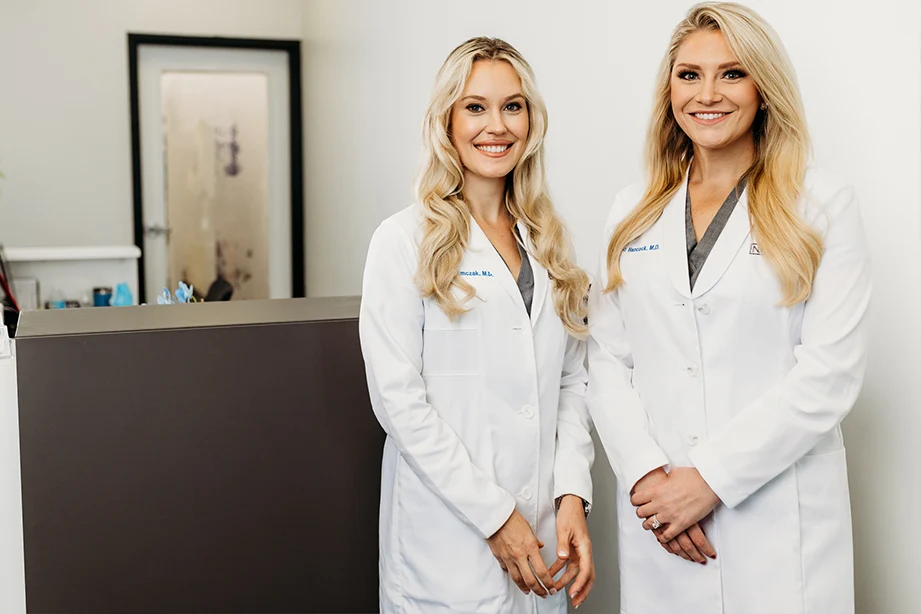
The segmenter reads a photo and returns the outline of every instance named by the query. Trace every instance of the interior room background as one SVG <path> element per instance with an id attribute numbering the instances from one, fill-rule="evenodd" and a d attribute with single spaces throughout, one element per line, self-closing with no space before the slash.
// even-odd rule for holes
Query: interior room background
<path id="1" fill-rule="evenodd" d="M 8 247 L 132 245 L 131 162 L 126 32 L 302 40 L 306 280 L 307 296 L 358 295 L 368 239 L 380 220 L 410 203 L 419 153 L 421 120 L 434 75 L 449 50 L 473 35 L 499 36 L 516 45 L 533 66 L 551 115 L 547 145 L 550 187 L 575 239 L 579 262 L 593 273 L 602 238 L 598 232 L 617 191 L 640 177 L 642 145 L 650 107 L 653 78 L 672 28 L 691 4 L 690 0 L 632 3 L 596 0 L 466 3 L 425 0 L 83 0 L 0 0 L 0 172 L 0 243 Z M 874 280 L 871 353 L 865 388 L 845 427 L 854 520 L 858 612 L 915 612 L 921 536 L 912 524 L 921 518 L 921 183 L 921 4 L 907 0 L 878 0 L 871 7 L 849 0 L 832 5 L 820 0 L 755 0 L 746 2 L 768 19 L 780 34 L 796 66 L 815 145 L 815 164 L 847 179 L 856 187 L 873 256 Z M 590 517 L 599 580 L 583 612 L 607 612 L 617 596 L 613 477 L 599 448 L 594 514 Z"/>

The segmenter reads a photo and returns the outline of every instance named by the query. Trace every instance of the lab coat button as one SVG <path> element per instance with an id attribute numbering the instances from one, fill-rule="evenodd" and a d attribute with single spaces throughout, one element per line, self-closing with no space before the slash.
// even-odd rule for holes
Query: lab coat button
<path id="1" fill-rule="evenodd" d="M 696 446 L 699 440 L 700 439 L 696 436 L 691 435 L 687 439 L 687 444 L 691 447 L 692 447 Z"/>
<path id="2" fill-rule="evenodd" d="M 533 494 L 531 489 L 527 487 L 525 487 L 521 492 L 521 497 L 525 500 L 529 500 L 532 498 Z"/>
<path id="3" fill-rule="evenodd" d="M 687 374 L 692 377 L 696 377 L 699 371 L 697 367 L 693 366 L 687 366 L 686 369 Z"/>
<path id="4" fill-rule="evenodd" d="M 533 418 L 535 414 L 534 409 L 530 406 L 524 406 L 521 411 L 522 414 L 525 418 L 529 419 Z"/>
<path id="5" fill-rule="evenodd" d="M 704 315 L 708 315 L 710 313 L 710 309 L 709 305 L 705 304 L 702 304 L 697 308 L 700 313 Z"/>

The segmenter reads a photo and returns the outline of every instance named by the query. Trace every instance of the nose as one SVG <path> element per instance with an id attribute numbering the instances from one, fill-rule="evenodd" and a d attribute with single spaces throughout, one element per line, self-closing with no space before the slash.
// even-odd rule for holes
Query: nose
<path id="1" fill-rule="evenodd" d="M 495 106 L 488 114 L 486 131 L 492 134 L 502 134 L 506 132 L 506 128 L 501 108 Z"/>
<path id="2" fill-rule="evenodd" d="M 708 105 L 720 102 L 722 98 L 718 88 L 718 81 L 714 78 L 707 78 L 702 80 L 702 85 L 697 97 L 699 102 L 702 104 Z"/>

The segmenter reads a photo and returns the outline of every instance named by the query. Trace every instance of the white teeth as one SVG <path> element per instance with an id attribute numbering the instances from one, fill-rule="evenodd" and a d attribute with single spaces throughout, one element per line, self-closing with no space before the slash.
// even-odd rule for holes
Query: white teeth
<path id="1" fill-rule="evenodd" d="M 494 146 L 483 146 L 477 145 L 476 148 L 480 150 L 492 153 L 500 153 L 508 149 L 512 145 L 508 145 Z"/>
<path id="2" fill-rule="evenodd" d="M 695 117 L 705 120 L 713 120 L 721 117 L 725 115 L 725 113 L 694 113 Z"/>

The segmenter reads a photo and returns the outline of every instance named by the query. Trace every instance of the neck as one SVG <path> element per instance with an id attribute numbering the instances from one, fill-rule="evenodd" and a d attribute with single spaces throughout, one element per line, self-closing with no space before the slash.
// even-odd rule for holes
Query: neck
<path id="1" fill-rule="evenodd" d="M 695 183 L 736 183 L 740 178 L 751 166 L 755 158 L 755 149 L 753 136 L 741 138 L 731 145 L 717 149 L 711 149 L 694 146 L 694 156 L 690 173 L 690 182 Z"/>
<path id="2" fill-rule="evenodd" d="M 466 203 L 474 217 L 479 220 L 483 220 L 490 223 L 495 223 L 507 216 L 505 201 L 505 177 L 495 178 L 485 178 L 465 173 L 463 195 Z"/>

